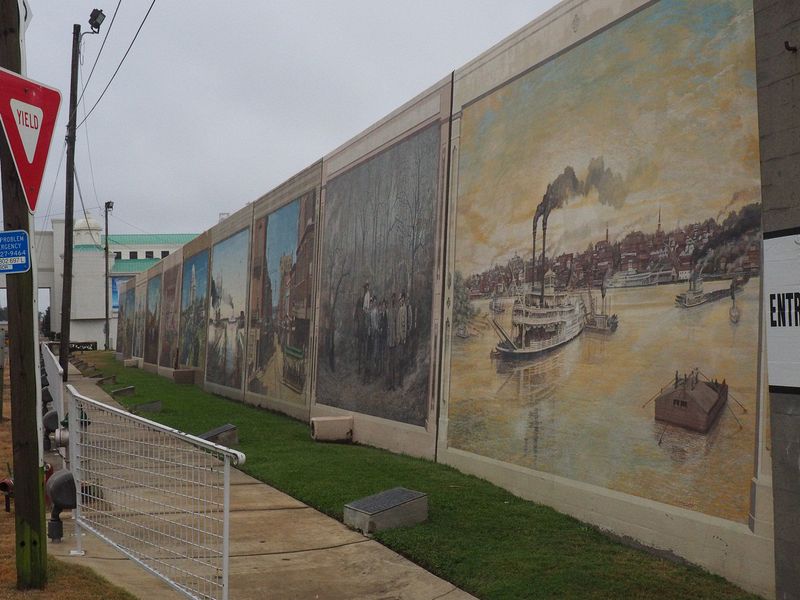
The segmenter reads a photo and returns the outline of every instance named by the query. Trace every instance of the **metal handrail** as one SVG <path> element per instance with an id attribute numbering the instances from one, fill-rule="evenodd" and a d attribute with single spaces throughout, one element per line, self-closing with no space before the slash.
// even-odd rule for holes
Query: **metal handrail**
<path id="1" fill-rule="evenodd" d="M 210 451 L 215 452 L 230 458 L 232 465 L 237 466 L 245 463 L 246 457 L 243 453 L 167 426 L 152 421 L 139 416 L 92 399 L 78 392 L 71 384 L 67 384 L 67 388 L 72 395 L 87 403 L 101 408 L 104 410 L 142 424 L 182 440 L 188 439 L 198 446 Z"/>

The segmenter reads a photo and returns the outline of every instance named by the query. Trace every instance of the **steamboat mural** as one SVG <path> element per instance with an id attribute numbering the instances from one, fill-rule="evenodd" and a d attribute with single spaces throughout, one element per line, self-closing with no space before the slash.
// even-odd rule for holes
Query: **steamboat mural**
<path id="1" fill-rule="evenodd" d="M 439 145 L 439 126 L 430 126 L 327 183 L 320 286 L 320 329 L 317 392 L 318 403 L 416 425 L 426 425 L 431 350 L 432 296 Z"/>
<path id="2" fill-rule="evenodd" d="M 162 275 L 160 274 L 149 279 L 146 288 L 146 309 L 145 332 L 144 362 L 153 364 L 157 364 L 159 348 L 158 344 L 159 338 Z"/>
<path id="3" fill-rule="evenodd" d="M 180 264 L 176 264 L 164 271 L 162 277 L 162 302 L 159 365 L 163 367 L 178 368 L 178 323 L 180 316 L 180 296 L 179 292 L 180 274 Z"/>
<path id="4" fill-rule="evenodd" d="M 312 191 L 262 218 L 256 220 L 253 235 L 248 344 L 247 391 L 304 405 L 307 374 L 312 307 L 312 281 L 315 232 L 315 199 L 316 193 Z"/>
<path id="5" fill-rule="evenodd" d="M 487 457 L 738 521 L 747 521 L 756 413 L 760 244 L 760 191 L 752 3 L 741 0 L 662 0 L 463 108 L 460 130 L 448 445 Z"/>
<path id="6" fill-rule="evenodd" d="M 207 320 L 208 260 L 209 254 L 208 250 L 204 250 L 184 260 L 181 285 L 180 322 L 180 343 L 179 360 L 180 366 L 185 367 L 199 368 L 204 364 Z"/>
<path id="7" fill-rule="evenodd" d="M 246 329 L 245 311 L 247 286 L 247 263 L 249 239 L 249 229 L 244 229 L 213 246 L 209 297 L 210 313 L 208 319 L 206 380 L 212 383 L 236 389 L 242 388 Z"/>

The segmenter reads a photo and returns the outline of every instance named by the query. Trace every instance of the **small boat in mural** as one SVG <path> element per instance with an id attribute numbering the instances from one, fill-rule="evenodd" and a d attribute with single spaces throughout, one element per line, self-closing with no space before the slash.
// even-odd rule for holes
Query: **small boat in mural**
<path id="1" fill-rule="evenodd" d="M 577 337 L 585 328 L 587 311 L 583 301 L 579 295 L 555 290 L 555 274 L 549 270 L 544 277 L 544 291 L 540 294 L 529 292 L 516 297 L 512 310 L 512 331 L 510 336 L 496 320 L 492 318 L 492 325 L 501 340 L 495 347 L 497 354 L 506 357 L 530 357 L 557 347 Z"/>
<path id="2" fill-rule="evenodd" d="M 655 420 L 701 433 L 707 433 L 717 420 L 728 399 L 728 386 L 725 380 L 721 382 L 701 378 L 700 370 L 696 368 L 687 375 L 680 376 L 676 370 L 673 383 L 660 391 L 655 400 Z"/>
<path id="3" fill-rule="evenodd" d="M 496 314 L 500 314 L 505 312 L 505 308 L 501 300 L 497 296 L 493 296 L 490 301 L 489 307 L 491 312 Z"/>
<path id="4" fill-rule="evenodd" d="M 730 289 L 732 304 L 729 310 L 729 318 L 731 323 L 735 324 L 739 322 L 740 318 L 740 311 L 736 304 L 736 288 L 732 285 Z"/>
<path id="5" fill-rule="evenodd" d="M 703 281 L 702 276 L 698 273 L 693 273 L 689 281 L 689 286 L 686 291 L 676 295 L 675 301 L 678 306 L 684 308 L 690 308 L 718 300 L 734 294 L 742 289 L 749 279 L 747 275 L 741 278 L 737 277 L 733 278 L 729 289 L 720 289 L 707 292 L 703 290 Z"/>
<path id="6" fill-rule="evenodd" d="M 605 285 L 601 285 L 601 290 L 602 304 L 598 312 L 595 299 L 591 292 L 588 293 L 589 311 L 587 314 L 585 327 L 587 331 L 591 331 L 601 333 L 613 333 L 617 329 L 619 322 L 617 314 L 608 315 L 606 303 L 606 292 Z"/>

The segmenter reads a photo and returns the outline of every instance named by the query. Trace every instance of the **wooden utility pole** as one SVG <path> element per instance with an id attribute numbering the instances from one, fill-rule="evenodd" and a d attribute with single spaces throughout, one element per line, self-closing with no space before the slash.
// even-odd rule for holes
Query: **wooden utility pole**
<path id="1" fill-rule="evenodd" d="M 79 52 L 81 33 L 80 24 L 74 24 L 71 69 L 70 94 L 68 112 L 66 172 L 65 207 L 62 298 L 61 307 L 60 350 L 59 361 L 63 371 L 64 383 L 68 381 L 72 288 L 73 261 L 74 219 L 74 173 L 76 126 L 77 88 Z"/>
<path id="2" fill-rule="evenodd" d="M 27 272 L 7 276 L 7 288 L 10 353 L 10 385 L 12 408 L 12 437 L 14 468 L 17 584 L 18 589 L 44 588 L 46 582 L 46 535 L 43 485 L 44 469 L 40 459 L 39 418 L 37 407 L 37 380 L 39 365 L 33 310 L 36 305 L 34 267 Z M 3 216 L 5 230 L 27 230 L 31 235 L 28 209 L 8 144 L 4 136 L 0 136 L 0 176 L 2 180 Z M 21 72 L 22 60 L 20 42 L 20 18 L 18 0 L 0 0 L 0 66 L 17 73 Z"/>

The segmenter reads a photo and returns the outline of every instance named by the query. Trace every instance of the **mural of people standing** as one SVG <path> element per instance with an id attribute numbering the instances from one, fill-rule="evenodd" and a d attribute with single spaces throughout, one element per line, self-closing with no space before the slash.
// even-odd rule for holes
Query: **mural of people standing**
<path id="1" fill-rule="evenodd" d="M 439 128 L 431 125 L 327 183 L 323 246 L 321 256 L 320 328 L 317 397 L 319 403 L 416 425 L 425 425 L 428 402 L 432 306 L 431 285 L 435 255 L 435 208 L 438 174 Z"/>

